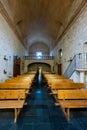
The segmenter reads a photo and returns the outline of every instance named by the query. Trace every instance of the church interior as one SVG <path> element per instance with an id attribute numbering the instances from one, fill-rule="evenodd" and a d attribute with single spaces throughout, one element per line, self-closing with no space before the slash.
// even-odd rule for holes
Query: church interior
<path id="1" fill-rule="evenodd" d="M 63 130 L 87 130 L 87 0 L 0 0 L 0 130 Z"/>

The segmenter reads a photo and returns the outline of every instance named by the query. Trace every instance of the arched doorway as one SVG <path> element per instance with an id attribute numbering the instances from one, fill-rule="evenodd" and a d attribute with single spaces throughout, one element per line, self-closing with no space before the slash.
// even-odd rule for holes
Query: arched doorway
<path id="1" fill-rule="evenodd" d="M 42 68 L 42 72 L 43 71 L 51 72 L 51 66 L 48 64 L 47 63 L 35 62 L 36 63 L 32 63 L 27 66 L 27 70 L 28 72 L 33 71 L 37 71 L 40 66 Z"/>

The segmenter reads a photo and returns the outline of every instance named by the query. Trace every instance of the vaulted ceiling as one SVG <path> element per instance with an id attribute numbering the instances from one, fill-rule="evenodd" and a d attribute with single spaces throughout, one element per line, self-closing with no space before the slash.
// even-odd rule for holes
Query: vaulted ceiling
<path id="1" fill-rule="evenodd" d="M 27 49 L 28 51 L 31 46 L 36 44 L 39 43 L 45 44 L 47 47 L 48 49 L 48 46 L 50 51 L 55 45 L 58 38 L 62 33 L 68 24 L 70 20 L 69 21 L 70 11 L 73 4 L 73 2 L 78 1 L 78 0 L 1 0 L 1 1 L 7 12 L 11 20 L 14 24 L 22 40 L 24 45 Z M 79 0 L 80 2 L 80 4 L 82 0 Z M 36 49 L 36 46 L 35 47 Z"/>

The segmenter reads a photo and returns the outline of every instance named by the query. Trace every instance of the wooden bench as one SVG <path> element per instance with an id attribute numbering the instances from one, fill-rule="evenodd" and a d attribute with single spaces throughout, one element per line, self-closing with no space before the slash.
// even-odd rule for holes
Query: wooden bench
<path id="1" fill-rule="evenodd" d="M 22 89 L 29 90 L 30 86 L 28 83 L 21 83 L 9 82 L 2 82 L 4 83 L 0 83 L 0 89 Z"/>
<path id="2" fill-rule="evenodd" d="M 9 79 L 4 82 L 19 82 L 24 83 L 22 82 L 32 83 L 32 81 L 28 79 L 22 78 L 11 78 L 13 79 Z"/>
<path id="3" fill-rule="evenodd" d="M 56 74 L 46 74 L 43 76 L 47 79 L 54 79 L 52 78 L 57 79 L 68 79 L 64 77 Z"/>
<path id="4" fill-rule="evenodd" d="M 84 83 L 73 83 L 75 82 L 71 83 L 69 82 L 65 83 L 61 82 L 62 83 L 56 83 L 55 81 L 55 84 L 53 84 L 50 86 L 51 90 L 55 90 L 64 89 L 80 89 L 84 88 Z"/>
<path id="5" fill-rule="evenodd" d="M 74 83 L 58 83 L 57 85 L 53 85 L 50 87 L 51 91 L 51 93 L 49 94 L 54 95 L 55 99 L 56 99 L 58 91 L 59 90 L 66 90 L 79 89 L 84 89 L 84 83 L 76 83 L 72 82 Z"/>
<path id="6" fill-rule="evenodd" d="M 19 90 L 23 90 L 24 88 L 26 95 L 30 94 L 30 92 L 29 91 L 31 87 L 31 84 L 27 83 L 20 83 L 16 82 L 18 83 L 14 82 L 10 81 L 12 82 L 8 82 L 0 83 L 0 90 L 3 89 L 7 89 L 7 90 L 12 89 L 16 90 L 15 89 Z"/>
<path id="7" fill-rule="evenodd" d="M 60 82 L 67 83 L 73 83 L 73 80 L 67 78 L 57 75 L 55 76 L 45 76 L 46 78 L 46 80 L 49 86 L 53 84 L 62 83 Z"/>
<path id="8" fill-rule="evenodd" d="M 25 101 L 26 93 L 25 95 L 25 90 L 14 90 L 10 89 L 12 90 L 0 90 L 0 109 L 14 109 L 14 122 L 18 121 L 17 120 L 17 118 L 20 112 L 21 108 L 23 108 L 23 106 Z"/>
<path id="9" fill-rule="evenodd" d="M 32 75 L 18 75 L 17 77 L 13 77 L 12 80 L 14 79 L 18 79 L 27 80 L 31 80 L 36 76 Z"/>
<path id="10" fill-rule="evenodd" d="M 31 94 L 29 91 L 31 87 L 31 84 L 27 83 L 20 83 L 16 82 L 18 83 L 14 82 L 3 82 L 5 83 L 0 83 L 0 89 L 8 89 L 6 90 L 11 89 L 15 89 L 13 90 L 18 89 L 19 90 L 24 89 L 26 94 L 27 95 Z"/>
<path id="11" fill-rule="evenodd" d="M 23 75 L 19 75 L 15 78 L 26 78 L 31 80 L 34 79 L 35 75 L 36 74 L 21 74 Z"/>
<path id="12" fill-rule="evenodd" d="M 10 79 L 12 80 L 8 80 L 4 83 L 8 83 L 21 84 L 25 84 L 25 87 L 26 85 L 29 89 L 30 87 L 32 83 L 32 82 L 27 80 L 21 79 Z"/>
<path id="13" fill-rule="evenodd" d="M 58 103 L 57 101 L 56 105 L 60 105 L 64 112 L 68 120 L 70 120 L 70 109 L 73 108 L 87 108 L 87 90 L 85 89 L 77 89 L 79 90 L 75 89 L 77 90 L 58 90 L 57 95 Z"/>
<path id="14" fill-rule="evenodd" d="M 73 80 L 65 79 L 53 79 L 55 78 L 48 80 L 47 79 L 46 83 L 48 86 L 49 87 L 54 86 L 52 85 L 56 85 L 60 83 L 73 83 Z"/>
<path id="15" fill-rule="evenodd" d="M 54 79 L 51 80 L 47 82 L 49 87 L 52 86 L 57 86 L 62 83 L 74 83 L 73 80 L 64 79 L 60 79 L 54 80 L 56 79 L 52 80 Z"/>

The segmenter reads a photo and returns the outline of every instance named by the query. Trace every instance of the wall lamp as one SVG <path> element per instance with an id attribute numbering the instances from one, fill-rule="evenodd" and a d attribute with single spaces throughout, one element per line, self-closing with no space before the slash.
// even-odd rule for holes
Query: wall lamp
<path id="1" fill-rule="evenodd" d="M 5 60 L 7 61 L 8 60 L 5 54 L 4 59 Z"/>

